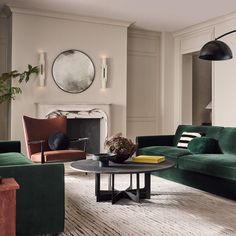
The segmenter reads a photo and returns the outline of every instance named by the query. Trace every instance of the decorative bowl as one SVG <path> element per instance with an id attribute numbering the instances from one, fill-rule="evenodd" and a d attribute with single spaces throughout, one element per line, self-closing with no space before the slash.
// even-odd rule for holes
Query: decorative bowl
<path id="1" fill-rule="evenodd" d="M 109 165 L 109 159 L 110 161 L 112 157 L 113 159 L 116 155 L 117 154 L 109 153 L 96 153 L 98 154 L 94 154 L 92 158 L 94 160 L 99 161 L 99 167 L 108 167 Z"/>
<path id="2" fill-rule="evenodd" d="M 133 156 L 130 154 L 115 154 L 115 156 L 110 157 L 110 161 L 114 162 L 115 163 L 122 163 L 127 160 L 130 156 Z"/>

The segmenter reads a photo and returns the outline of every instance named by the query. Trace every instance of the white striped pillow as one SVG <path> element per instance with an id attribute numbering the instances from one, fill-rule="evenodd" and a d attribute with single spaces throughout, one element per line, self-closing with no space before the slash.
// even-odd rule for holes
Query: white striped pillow
<path id="1" fill-rule="evenodd" d="M 202 135 L 201 133 L 193 132 L 183 132 L 181 137 L 177 145 L 177 147 L 182 148 L 183 148 L 187 149 L 188 143 L 193 139 L 197 137 L 201 137 Z"/>

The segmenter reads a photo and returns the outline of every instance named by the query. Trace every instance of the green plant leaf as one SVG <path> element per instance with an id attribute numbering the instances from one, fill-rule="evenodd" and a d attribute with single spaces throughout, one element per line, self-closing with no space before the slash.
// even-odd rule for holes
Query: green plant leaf
<path id="1" fill-rule="evenodd" d="M 10 87 L 10 83 L 12 78 L 18 78 L 18 82 L 21 83 L 24 81 L 24 82 L 28 82 L 32 74 L 36 74 L 36 76 L 39 72 L 39 70 L 38 66 L 36 66 L 28 65 L 28 70 L 25 71 L 21 73 L 16 70 L 6 73 L 2 73 L 0 76 L 0 103 L 11 100 L 11 99 L 15 99 L 15 95 L 22 93 L 22 90 L 18 87 Z"/>

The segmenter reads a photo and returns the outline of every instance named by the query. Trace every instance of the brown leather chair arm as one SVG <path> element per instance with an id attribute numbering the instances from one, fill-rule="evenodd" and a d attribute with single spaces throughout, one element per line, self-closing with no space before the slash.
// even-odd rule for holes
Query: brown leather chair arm
<path id="1" fill-rule="evenodd" d="M 47 141 L 45 140 L 37 140 L 33 141 L 29 141 L 28 143 L 29 145 L 34 144 L 32 145 L 39 144 L 41 145 L 41 163 L 45 163 L 44 151 L 44 147 L 43 144 Z"/>
<path id="2" fill-rule="evenodd" d="M 70 139 L 70 141 L 75 143 L 78 142 L 83 142 L 84 144 L 84 152 L 86 152 L 87 145 L 87 141 L 90 139 L 87 137 L 83 137 L 85 138 L 74 138 Z"/>
<path id="3" fill-rule="evenodd" d="M 38 140 L 34 141 L 29 141 L 28 143 L 29 145 L 34 144 L 45 143 L 47 141 L 45 140 Z"/>

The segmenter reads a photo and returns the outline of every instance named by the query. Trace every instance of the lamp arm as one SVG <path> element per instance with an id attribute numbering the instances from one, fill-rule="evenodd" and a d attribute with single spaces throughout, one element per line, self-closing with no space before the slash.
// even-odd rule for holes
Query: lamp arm
<path id="1" fill-rule="evenodd" d="M 236 30 L 232 30 L 232 31 L 226 33 L 214 39 L 217 40 L 229 34 L 236 32 Z"/>

